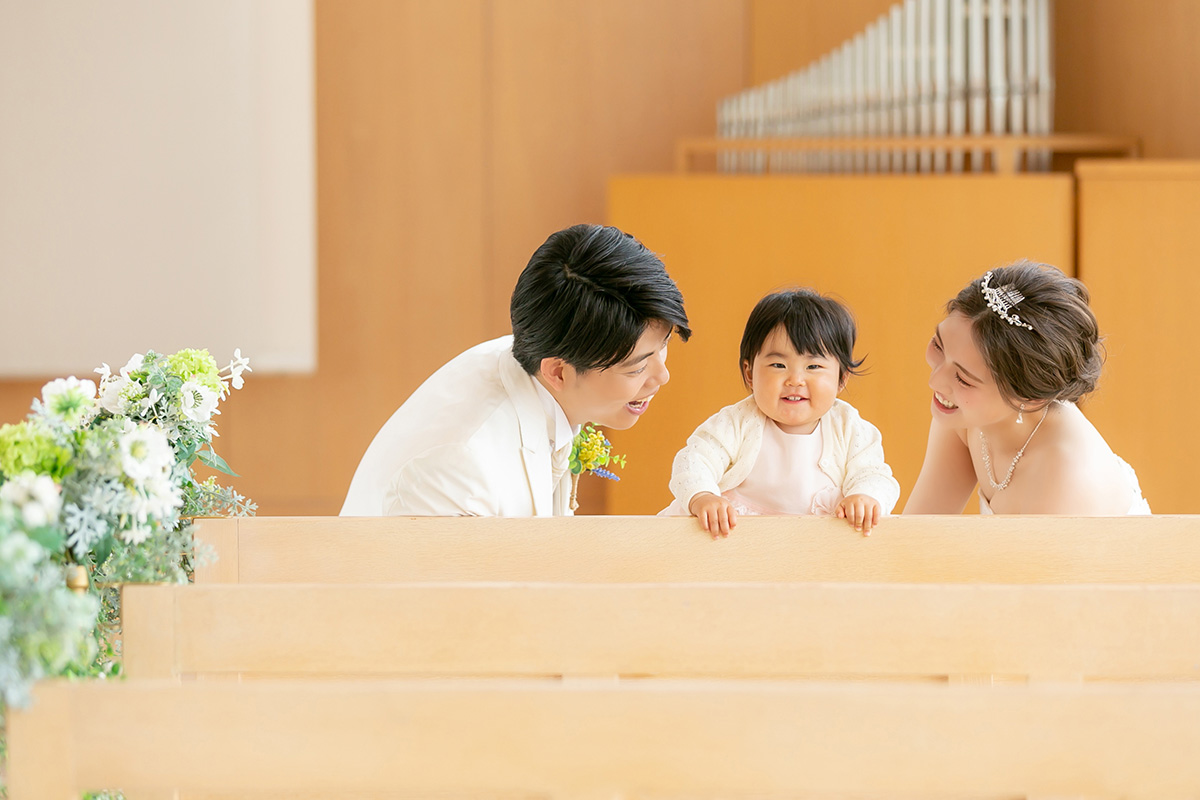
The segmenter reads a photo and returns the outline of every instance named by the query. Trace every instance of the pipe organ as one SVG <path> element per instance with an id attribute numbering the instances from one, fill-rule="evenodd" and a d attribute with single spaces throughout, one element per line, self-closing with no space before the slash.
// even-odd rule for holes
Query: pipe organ
<path id="1" fill-rule="evenodd" d="M 718 150 L 717 168 L 725 172 L 926 173 L 983 171 L 986 149 L 943 144 L 946 137 L 995 136 L 1049 136 L 1053 130 L 1052 0 L 904 0 L 835 50 L 802 69 L 723 99 L 717 109 L 717 139 L 874 140 L 869 147 Z M 1047 170 L 1050 165 L 1050 150 L 1029 150 L 1024 163 L 1027 170 Z M 879 139 L 903 139 L 896 148 L 880 147 Z M 924 148 L 914 138 L 937 140 Z"/>

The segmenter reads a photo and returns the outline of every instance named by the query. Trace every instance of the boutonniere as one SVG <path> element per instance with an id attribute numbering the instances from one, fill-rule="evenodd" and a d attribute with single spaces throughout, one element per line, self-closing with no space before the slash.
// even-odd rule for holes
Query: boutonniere
<path id="1" fill-rule="evenodd" d="M 605 436 L 591 424 L 586 424 L 575 437 L 569 460 L 569 469 L 572 474 L 572 482 L 570 502 L 572 510 L 578 509 L 577 490 L 579 476 L 584 472 L 615 481 L 620 481 L 619 477 L 611 471 L 610 466 L 618 466 L 624 468 L 626 464 L 625 456 L 611 454 L 612 446 Z"/>
<path id="2" fill-rule="evenodd" d="M 605 436 L 592 425 L 587 423 L 574 438 L 569 464 L 570 470 L 575 476 L 585 472 L 618 482 L 620 478 L 607 468 L 610 464 L 624 468 L 626 464 L 624 456 L 611 454 L 612 446 Z"/>

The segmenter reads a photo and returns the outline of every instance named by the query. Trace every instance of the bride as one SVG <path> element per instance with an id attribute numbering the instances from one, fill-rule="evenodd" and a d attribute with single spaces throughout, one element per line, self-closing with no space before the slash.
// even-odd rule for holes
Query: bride
<path id="1" fill-rule="evenodd" d="M 947 304 L 947 316 L 938 324 L 927 348 L 933 416 L 924 464 L 903 513 L 908 514 L 960 514 L 977 485 L 981 513 L 1105 516 L 1151 513 L 1132 468 L 1111 450 L 1103 437 L 1075 404 L 1095 388 L 1104 361 L 1098 328 L 1084 285 L 1053 267 L 1023 261 L 990 271 L 972 282 Z"/>

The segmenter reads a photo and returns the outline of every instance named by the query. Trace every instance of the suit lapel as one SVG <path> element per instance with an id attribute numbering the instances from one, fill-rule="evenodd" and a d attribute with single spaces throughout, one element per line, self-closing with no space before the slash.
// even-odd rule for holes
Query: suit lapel
<path id="1" fill-rule="evenodd" d="M 521 453 L 531 498 L 534 516 L 550 516 L 554 514 L 554 488 L 551 484 L 551 454 L 545 413 L 531 378 L 516 361 L 509 350 L 500 355 L 500 373 L 502 382 L 513 404 L 517 416 L 521 442 Z"/>

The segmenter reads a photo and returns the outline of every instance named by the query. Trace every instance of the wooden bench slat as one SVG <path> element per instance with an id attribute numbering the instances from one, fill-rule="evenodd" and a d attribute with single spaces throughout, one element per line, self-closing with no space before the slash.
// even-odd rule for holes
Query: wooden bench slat
<path id="1" fill-rule="evenodd" d="M 982 586 L 881 584 L 428 584 L 339 586 L 285 585 L 126 586 L 123 595 L 125 670 L 130 677 L 166 677 L 180 674 L 529 676 L 568 675 L 783 677 L 854 675 L 901 677 L 982 674 L 1057 679 L 1200 678 L 1200 586 Z"/>
<path id="2" fill-rule="evenodd" d="M 712 542 L 692 518 L 623 517 L 529 518 L 307 518 L 265 517 L 198 521 L 197 537 L 218 545 L 221 560 L 197 571 L 197 583 L 374 583 L 423 581 L 698 582 L 1105 583 L 1186 583 L 1200 581 L 1200 516 L 1163 516 L 1138 518 L 899 516 L 886 518 L 869 538 L 854 533 L 842 520 L 818 517 L 744 517 L 729 538 Z"/>
<path id="3" fill-rule="evenodd" d="M 1200 789 L 1200 686 L 1046 686 L 991 688 L 867 684 L 730 684 L 687 682 L 602 688 L 510 684 L 315 683 L 189 684 L 129 683 L 47 683 L 37 687 L 34 707 L 10 716 L 10 800 L 46 800 L 53 790 L 115 786 L 146 790 L 174 787 L 184 791 L 298 791 L 529 792 L 573 796 L 625 790 L 645 794 L 762 796 L 808 792 L 1123 796 L 1132 798 L 1195 795 Z M 29 756 L 36 746 L 62 754 L 76 767 L 48 777 Z M 31 743 L 29 736 L 54 730 L 50 741 Z"/>

